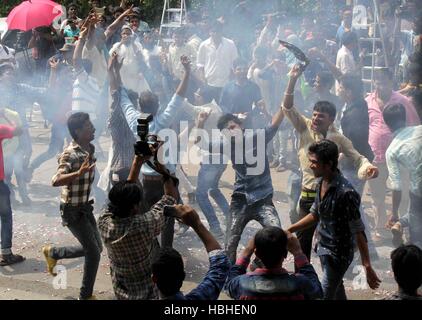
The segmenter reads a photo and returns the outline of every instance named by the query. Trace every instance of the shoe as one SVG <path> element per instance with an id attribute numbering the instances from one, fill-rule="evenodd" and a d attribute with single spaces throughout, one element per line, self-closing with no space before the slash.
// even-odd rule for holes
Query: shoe
<path id="1" fill-rule="evenodd" d="M 282 163 L 276 168 L 276 172 L 283 172 L 287 170 L 286 165 Z"/>
<path id="2" fill-rule="evenodd" d="M 91 295 L 91 296 L 87 298 L 83 298 L 79 297 L 78 300 L 98 300 L 96 296 L 95 295 Z"/>
<path id="3" fill-rule="evenodd" d="M 279 165 L 280 164 L 278 160 L 274 160 L 272 163 L 271 161 L 270 168 L 277 168 Z"/>
<path id="4" fill-rule="evenodd" d="M 11 265 L 22 262 L 25 260 L 25 257 L 11 253 L 12 254 L 4 254 L 3 253 L 2 258 L 0 261 L 0 266 L 6 266 Z"/>
<path id="5" fill-rule="evenodd" d="M 188 193 L 188 203 L 191 205 L 196 204 L 196 193 L 194 192 L 190 193 Z"/>
<path id="6" fill-rule="evenodd" d="M 403 245 L 403 231 L 400 222 L 396 222 L 391 228 L 391 231 L 393 236 L 392 243 L 395 248 L 397 248 L 402 245 Z"/>
<path id="7" fill-rule="evenodd" d="M 47 265 L 47 272 L 54 276 L 57 276 L 57 273 L 54 272 L 54 269 L 57 263 L 57 260 L 52 258 L 51 257 L 50 255 L 52 247 L 49 245 L 47 245 L 42 247 L 42 252 L 44 255 Z"/>

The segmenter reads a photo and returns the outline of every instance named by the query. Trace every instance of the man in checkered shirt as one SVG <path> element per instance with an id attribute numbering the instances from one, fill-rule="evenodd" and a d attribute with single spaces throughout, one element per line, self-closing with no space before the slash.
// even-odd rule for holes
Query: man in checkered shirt
<path id="1" fill-rule="evenodd" d="M 83 281 L 79 296 L 79 300 L 96 299 L 92 294 L 101 254 L 102 248 L 101 240 L 93 213 L 93 202 L 90 198 L 90 193 L 95 173 L 94 169 L 96 160 L 94 156 L 95 148 L 90 142 L 94 140 L 95 129 L 87 113 L 79 112 L 70 116 L 67 122 L 69 132 L 73 140 L 64 150 L 58 160 L 59 166 L 57 172 L 52 179 L 52 186 L 62 186 L 60 209 L 63 225 L 68 227 L 81 245 L 76 246 L 60 247 L 44 246 L 42 250 L 47 263 L 48 272 L 56 276 L 54 268 L 58 260 L 72 258 L 85 257 Z"/>

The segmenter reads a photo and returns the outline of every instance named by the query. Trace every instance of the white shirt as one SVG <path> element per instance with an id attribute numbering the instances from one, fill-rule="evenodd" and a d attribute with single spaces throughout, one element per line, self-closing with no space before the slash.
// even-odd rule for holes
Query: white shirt
<path id="1" fill-rule="evenodd" d="M 87 74 L 87 73 L 82 67 L 77 73 L 77 77 L 75 81 L 73 86 L 72 101 L 72 113 L 77 112 L 87 112 L 90 116 L 91 120 L 96 120 L 97 114 L 98 103 L 101 91 L 97 81 L 93 76 Z"/>
<path id="2" fill-rule="evenodd" d="M 202 42 L 198 50 L 197 65 L 199 68 L 204 67 L 205 77 L 209 85 L 213 87 L 223 87 L 228 83 L 234 60 L 238 58 L 238 54 L 237 49 L 233 41 L 223 37 L 219 46 L 216 48 L 214 43 L 211 38 L 208 39 Z"/>
<path id="3" fill-rule="evenodd" d="M 340 70 L 343 75 L 347 73 L 357 73 L 357 66 L 352 52 L 348 48 L 343 45 L 339 50 L 337 54 L 336 65 L 336 67 Z M 339 94 L 339 83 L 340 82 L 336 81 L 336 91 L 337 97 Z"/>

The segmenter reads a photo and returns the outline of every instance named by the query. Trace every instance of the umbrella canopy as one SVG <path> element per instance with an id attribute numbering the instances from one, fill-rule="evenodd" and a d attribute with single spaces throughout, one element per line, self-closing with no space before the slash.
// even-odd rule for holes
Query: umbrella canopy
<path id="1" fill-rule="evenodd" d="M 48 26 L 52 23 L 54 19 L 62 14 L 61 5 L 49 0 L 29 0 L 23 2 L 18 6 L 13 9 L 7 17 L 7 21 L 8 29 L 16 29 L 24 31 L 27 31 L 37 27 L 44 26 Z"/>

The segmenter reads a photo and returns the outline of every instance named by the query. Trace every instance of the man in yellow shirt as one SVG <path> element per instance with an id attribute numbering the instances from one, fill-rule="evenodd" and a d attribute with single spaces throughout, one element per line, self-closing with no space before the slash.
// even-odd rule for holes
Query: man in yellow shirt
<path id="1" fill-rule="evenodd" d="M 298 148 L 298 153 L 301 169 L 303 173 L 302 188 L 301 197 L 299 203 L 299 219 L 306 216 L 315 200 L 317 181 L 310 167 L 310 163 L 308 157 L 308 149 L 310 145 L 321 140 L 326 139 L 333 141 L 339 149 L 340 153 L 353 162 L 360 179 L 370 179 L 378 177 L 378 168 L 374 166 L 363 156 L 355 150 L 351 141 L 340 133 L 335 127 L 334 124 L 336 113 L 336 106 L 329 102 L 325 101 L 316 102 L 313 111 L 312 119 L 309 119 L 300 114 L 293 106 L 294 98 L 294 89 L 297 81 L 303 71 L 297 64 L 292 68 L 288 85 L 284 96 L 283 107 L 286 116 L 292 123 L 299 135 Z M 313 227 L 297 234 L 304 253 L 310 259 L 313 235 L 316 227 Z"/>

